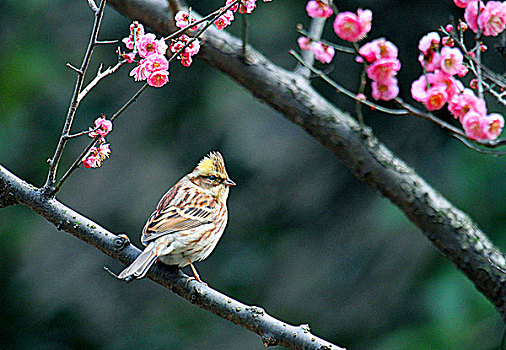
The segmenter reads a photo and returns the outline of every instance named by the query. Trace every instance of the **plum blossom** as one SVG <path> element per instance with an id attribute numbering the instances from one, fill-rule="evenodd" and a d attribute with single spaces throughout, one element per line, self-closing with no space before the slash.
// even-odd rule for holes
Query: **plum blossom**
<path id="1" fill-rule="evenodd" d="M 175 23 L 178 28 L 184 28 L 191 24 L 195 23 L 196 19 L 192 17 L 185 11 L 178 11 L 175 16 Z M 200 26 L 201 25 L 196 25 L 191 28 L 193 30 L 198 30 Z"/>
<path id="2" fill-rule="evenodd" d="M 475 1 L 476 0 L 454 0 L 455 5 L 461 8 L 466 8 L 470 2 Z"/>
<path id="3" fill-rule="evenodd" d="M 326 0 L 312 0 L 308 2 L 306 6 L 306 10 L 309 16 L 313 18 L 326 18 L 330 17 L 333 13 L 333 11 Z"/>
<path id="4" fill-rule="evenodd" d="M 483 11 L 479 17 L 479 24 L 483 31 L 483 36 L 496 36 L 504 31 L 506 24 L 506 3 L 497 1 L 488 1 Z"/>
<path id="5" fill-rule="evenodd" d="M 159 70 L 168 70 L 169 66 L 168 60 L 166 59 L 164 55 L 154 54 L 147 57 L 144 64 L 147 71 L 149 72 L 153 72 Z"/>
<path id="6" fill-rule="evenodd" d="M 331 62 L 333 58 L 335 53 L 335 49 L 331 46 L 326 45 L 320 42 L 312 43 L 311 50 L 314 54 L 316 59 L 323 63 L 329 63 Z"/>
<path id="7" fill-rule="evenodd" d="M 112 129 L 113 125 L 111 121 L 106 119 L 105 116 L 101 116 L 94 121 L 95 129 L 89 128 L 89 136 L 93 138 L 99 136 L 102 138 L 106 136 Z"/>
<path id="8" fill-rule="evenodd" d="M 310 38 L 303 36 L 302 36 L 297 39 L 297 42 L 301 50 L 305 50 L 306 51 L 311 49 L 312 41 Z"/>
<path id="9" fill-rule="evenodd" d="M 471 111 L 466 114 L 462 120 L 462 124 L 465 132 L 469 139 L 476 140 L 483 140 L 487 138 L 486 130 L 488 129 L 488 125 L 487 121 L 484 116 L 481 115 L 474 111 Z"/>
<path id="10" fill-rule="evenodd" d="M 110 153 L 110 144 L 103 143 L 98 147 L 92 147 L 89 152 L 87 157 L 81 160 L 81 161 L 86 168 L 95 168 L 100 167 L 103 160 L 109 157 Z"/>
<path id="11" fill-rule="evenodd" d="M 374 81 L 371 83 L 372 91 L 372 97 L 376 100 L 383 100 L 388 101 L 398 96 L 399 90 L 396 78 L 391 78 L 381 81 Z"/>
<path id="12" fill-rule="evenodd" d="M 371 63 L 381 58 L 397 58 L 398 53 L 398 49 L 394 44 L 390 42 L 385 40 L 384 38 L 379 38 L 381 39 L 376 39 L 371 42 L 364 44 L 359 50 L 360 56 L 356 58 L 356 62 L 363 62 L 363 58 L 367 63 Z"/>
<path id="13" fill-rule="evenodd" d="M 463 117 L 470 111 L 473 111 L 481 115 L 486 115 L 486 108 L 485 101 L 477 97 L 473 91 L 469 89 L 465 89 L 462 93 L 455 95 L 451 100 L 449 104 L 448 109 L 453 116 L 458 119 L 462 122 Z"/>
<path id="14" fill-rule="evenodd" d="M 437 48 L 441 40 L 439 34 L 436 32 L 430 32 L 421 38 L 418 45 L 418 49 L 425 55 Z"/>
<path id="15" fill-rule="evenodd" d="M 497 138 L 501 133 L 504 126 L 504 119 L 501 114 L 493 113 L 488 115 L 485 117 L 487 128 L 486 126 L 485 133 L 486 135 L 489 140 L 493 140 Z"/>
<path id="16" fill-rule="evenodd" d="M 214 21 L 214 23 L 218 30 L 221 30 L 225 28 L 231 24 L 234 19 L 234 15 L 233 11 L 229 10 L 222 15 Z"/>
<path id="17" fill-rule="evenodd" d="M 149 33 L 144 35 L 139 38 L 138 46 L 139 54 L 142 58 L 146 58 L 152 54 L 157 54 L 164 55 L 167 49 L 167 45 L 164 40 L 156 40 L 156 35 Z"/>
<path id="18" fill-rule="evenodd" d="M 192 61 L 192 56 L 199 52 L 200 47 L 200 43 L 198 39 L 195 39 L 188 45 L 180 55 L 179 53 L 178 59 L 180 59 L 182 64 L 187 67 L 191 65 Z M 172 42 L 169 48 L 170 52 L 176 53 L 180 51 L 192 38 L 184 34 L 183 34 Z"/>
<path id="19" fill-rule="evenodd" d="M 130 33 L 129 37 L 122 39 L 122 41 L 126 46 L 129 49 L 134 49 L 135 43 L 137 40 L 138 42 L 139 37 L 144 35 L 144 28 L 142 24 L 140 24 L 136 21 L 134 21 L 130 26 Z"/>
<path id="20" fill-rule="evenodd" d="M 450 75 L 454 75 L 459 73 L 463 71 L 467 74 L 467 70 L 463 64 L 463 55 L 459 49 L 455 48 L 443 47 L 440 54 L 441 70 Z"/>
<path id="21" fill-rule="evenodd" d="M 349 12 L 343 12 L 338 14 L 333 24 L 334 31 L 340 38 L 347 41 L 354 42 L 358 41 L 364 38 L 371 29 L 372 13 L 370 10 L 366 10 L 358 9 L 356 14 Z"/>
<path id="22" fill-rule="evenodd" d="M 396 58 L 382 58 L 375 61 L 370 65 L 366 69 L 367 75 L 371 80 L 378 81 L 384 81 L 389 79 L 395 76 L 401 67 L 400 61 Z"/>
<path id="23" fill-rule="evenodd" d="M 169 72 L 165 70 L 158 70 L 153 72 L 147 77 L 147 81 L 148 85 L 155 87 L 160 87 L 166 84 L 169 80 L 168 76 Z"/>
<path id="24" fill-rule="evenodd" d="M 134 77 L 135 81 L 141 81 L 146 80 L 150 72 L 148 71 L 146 66 L 147 60 L 142 60 L 129 74 L 129 75 Z"/>

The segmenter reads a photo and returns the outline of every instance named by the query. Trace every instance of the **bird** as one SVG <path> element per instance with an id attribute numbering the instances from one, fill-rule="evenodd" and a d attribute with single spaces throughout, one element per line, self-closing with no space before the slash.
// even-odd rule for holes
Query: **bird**
<path id="1" fill-rule="evenodd" d="M 206 259 L 215 248 L 225 229 L 228 220 L 227 201 L 229 194 L 229 187 L 237 185 L 227 174 L 223 157 L 218 151 L 213 151 L 201 159 L 193 171 L 184 176 L 171 188 L 166 192 L 145 224 L 141 236 L 141 243 L 146 247 L 135 261 L 123 270 L 117 277 L 123 280 L 130 281 L 144 277 L 154 263 L 158 260 L 168 265 L 175 265 L 180 268 L 190 265 L 194 277 L 189 278 L 204 284 L 192 263 Z"/>

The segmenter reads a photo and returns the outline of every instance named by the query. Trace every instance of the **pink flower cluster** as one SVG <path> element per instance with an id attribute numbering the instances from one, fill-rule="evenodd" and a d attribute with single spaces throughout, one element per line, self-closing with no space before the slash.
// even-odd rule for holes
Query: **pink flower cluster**
<path id="1" fill-rule="evenodd" d="M 342 12 L 337 14 L 333 24 L 334 31 L 341 39 L 352 42 L 358 41 L 364 38 L 371 29 L 372 13 L 370 10 L 357 9 L 357 14 L 350 12 Z M 330 5 L 330 0 L 309 0 L 306 6 L 306 11 L 309 16 L 313 18 L 328 18 L 334 13 Z"/>
<path id="2" fill-rule="evenodd" d="M 440 38 L 437 33 L 433 32 L 426 35 L 420 40 L 418 48 L 421 52 L 419 60 L 426 73 L 422 75 L 412 83 L 411 92 L 413 99 L 423 103 L 426 109 L 430 111 L 438 110 L 448 104 L 448 109 L 453 116 L 459 119 L 468 137 L 474 140 L 496 139 L 501 132 L 504 125 L 504 120 L 502 116 L 495 113 L 487 115 L 485 101 L 477 97 L 471 89 L 464 89 L 463 85 L 455 76 L 464 77 L 469 70 L 463 63 L 463 55 L 459 49 L 445 46 L 439 51 Z"/>
<path id="3" fill-rule="evenodd" d="M 374 99 L 387 101 L 397 97 L 399 91 L 397 79 L 395 77 L 401 67 L 401 63 L 397 57 L 398 53 L 397 47 L 392 43 L 381 38 L 364 45 L 359 49 L 360 56 L 355 59 L 359 62 L 365 62 L 368 64 L 366 70 L 367 75 L 372 81 L 372 95 Z"/>
<path id="4" fill-rule="evenodd" d="M 98 138 L 100 143 L 99 147 L 92 147 L 89 152 L 87 156 L 83 159 L 81 161 L 86 168 L 95 168 L 100 167 L 102 163 L 110 154 L 110 145 L 105 142 L 105 137 L 112 129 L 112 122 L 104 117 L 106 116 L 101 116 L 94 121 L 95 128 L 90 128 L 88 133 L 90 137 L 94 138 Z"/>
<path id="5" fill-rule="evenodd" d="M 482 1 L 472 0 L 454 0 L 454 2 L 458 7 L 465 8 L 464 18 L 468 26 L 476 33 L 480 29 L 484 36 L 496 36 L 504 31 L 506 24 L 506 2 L 492 1 L 488 1 L 485 5 Z"/>
<path id="6" fill-rule="evenodd" d="M 196 19 L 191 16 L 188 12 L 184 11 L 180 11 L 176 13 L 175 18 L 175 23 L 178 28 L 184 28 L 196 22 Z M 200 25 L 195 25 L 190 28 L 194 31 L 199 29 Z"/>
<path id="7" fill-rule="evenodd" d="M 192 57 L 199 52 L 200 48 L 200 43 L 198 39 L 194 39 L 184 50 L 177 58 L 181 60 L 181 64 L 188 68 L 192 64 Z M 185 34 L 183 34 L 176 39 L 172 40 L 169 50 L 174 54 L 178 52 L 189 43 L 192 38 Z"/>
<path id="8" fill-rule="evenodd" d="M 95 168 L 100 167 L 103 161 L 104 160 L 109 157 L 110 153 L 110 145 L 108 144 L 103 143 L 98 147 L 92 147 L 89 152 L 87 157 L 81 161 L 86 168 Z"/>
<path id="9" fill-rule="evenodd" d="M 130 72 L 130 76 L 133 76 L 136 81 L 140 81 L 147 80 L 148 85 L 155 87 L 160 87 L 166 84 L 169 80 L 168 76 L 169 74 L 168 70 L 169 66 L 168 61 L 165 56 L 167 45 L 163 39 L 157 40 L 155 35 L 151 33 L 145 34 L 143 26 L 137 22 L 133 22 L 130 26 L 130 35 L 122 40 L 125 44 L 127 48 L 134 51 L 122 55 L 129 63 L 134 62 L 137 52 L 141 58 L 136 67 Z"/>
<path id="10" fill-rule="evenodd" d="M 330 63 L 333 58 L 335 53 L 335 49 L 331 46 L 325 44 L 321 42 L 313 42 L 310 38 L 304 37 L 299 37 L 297 41 L 299 46 L 303 50 L 308 50 L 312 51 L 316 59 L 323 63 Z"/>
<path id="11" fill-rule="evenodd" d="M 222 30 L 231 24 L 234 19 L 234 13 L 238 12 L 242 14 L 251 14 L 256 7 L 256 0 L 241 0 L 236 4 L 234 5 L 222 15 L 215 20 L 214 23 L 218 30 Z M 235 0 L 226 0 L 225 8 L 237 1 Z M 272 0 L 262 0 L 265 2 L 269 2 Z"/>

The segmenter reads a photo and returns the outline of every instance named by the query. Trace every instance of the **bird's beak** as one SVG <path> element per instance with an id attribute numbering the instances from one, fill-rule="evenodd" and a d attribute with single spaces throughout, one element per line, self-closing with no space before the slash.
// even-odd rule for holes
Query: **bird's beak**
<path id="1" fill-rule="evenodd" d="M 229 178 L 228 178 L 226 179 L 225 179 L 223 183 L 227 186 L 236 186 L 236 183 Z"/>

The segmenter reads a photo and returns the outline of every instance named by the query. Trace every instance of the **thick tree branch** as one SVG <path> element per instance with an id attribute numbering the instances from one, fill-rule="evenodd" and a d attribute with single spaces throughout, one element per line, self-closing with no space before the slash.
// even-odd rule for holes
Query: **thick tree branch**
<path id="1" fill-rule="evenodd" d="M 147 277 L 170 290 L 194 304 L 255 333 L 262 337 L 262 342 L 267 346 L 281 345 L 294 349 L 324 349 L 345 350 L 310 333 L 308 325 L 293 326 L 283 322 L 267 314 L 262 308 L 243 304 L 211 288 L 193 280 L 189 281 L 189 277 L 176 268 L 162 264 L 158 264 L 151 268 Z M 89 219 L 74 211 L 57 200 L 43 195 L 41 190 L 22 180 L 0 165 L 0 208 L 15 204 L 25 205 L 55 225 L 58 230 L 63 230 L 99 249 L 100 251 L 125 264 L 131 264 L 140 253 L 139 249 L 132 245 L 126 243 L 124 239 L 108 231 Z"/>
<path id="2" fill-rule="evenodd" d="M 501 270 L 506 268 L 506 257 L 495 247 L 472 219 L 456 207 L 434 189 L 410 167 L 397 157 L 373 135 L 370 128 L 361 126 L 351 117 L 331 104 L 312 88 L 304 78 L 299 75 L 280 68 L 252 48 L 248 48 L 246 57 L 242 58 L 241 41 L 223 31 L 209 30 L 203 38 L 203 44 L 198 56 L 212 66 L 224 72 L 250 91 L 253 95 L 282 113 L 288 119 L 299 125 L 342 160 L 359 179 L 388 198 L 402 210 L 412 222 L 416 224 L 441 252 L 456 265 L 495 306 L 502 316 L 506 318 L 506 276 Z M 166 35 L 170 34 L 171 15 L 164 0 L 110 0 L 109 3 L 126 16 L 136 19 Z"/>

